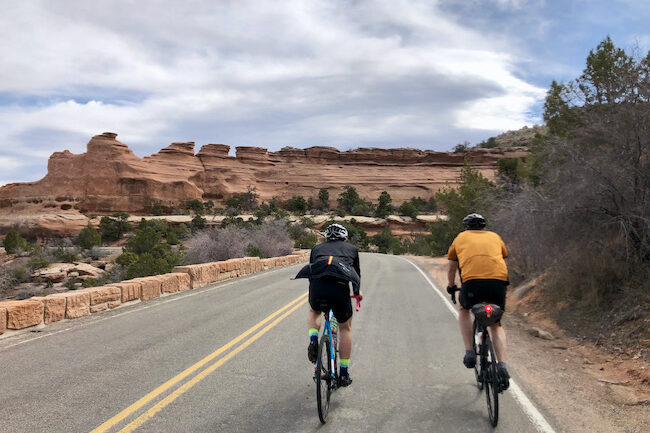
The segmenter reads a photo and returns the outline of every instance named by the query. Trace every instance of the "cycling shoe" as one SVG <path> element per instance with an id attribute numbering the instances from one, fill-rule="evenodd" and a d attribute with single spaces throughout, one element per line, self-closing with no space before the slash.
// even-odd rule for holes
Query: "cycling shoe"
<path id="1" fill-rule="evenodd" d="M 344 376 L 340 376 L 338 379 L 338 386 L 341 387 L 345 387 L 349 386 L 352 382 L 352 378 L 348 375 Z"/>
<path id="2" fill-rule="evenodd" d="M 318 353 L 318 343 L 315 341 L 310 341 L 307 352 L 309 361 L 313 363 L 315 363 L 317 359 Z"/>
<path id="3" fill-rule="evenodd" d="M 467 368 L 474 368 L 476 364 L 476 355 L 474 351 L 466 351 L 465 355 L 463 359 L 463 363 L 466 367 Z"/>

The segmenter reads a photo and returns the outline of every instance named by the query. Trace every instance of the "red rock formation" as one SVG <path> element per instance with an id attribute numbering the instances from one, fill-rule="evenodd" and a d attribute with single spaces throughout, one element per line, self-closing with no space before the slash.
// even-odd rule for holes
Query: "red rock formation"
<path id="1" fill-rule="evenodd" d="M 255 186 L 262 201 L 278 195 L 282 200 L 296 194 L 315 198 L 320 188 L 327 188 L 333 201 L 345 185 L 354 185 L 362 197 L 375 200 L 383 190 L 388 190 L 396 204 L 413 196 L 429 197 L 446 184 L 455 182 L 466 156 L 487 178 L 493 178 L 497 160 L 503 157 L 525 157 L 524 149 L 481 149 L 461 154 L 402 148 L 396 149 L 361 148 L 342 152 L 335 148 L 321 146 L 304 149 L 286 147 L 277 152 L 270 152 L 260 147 L 236 147 L 236 158 L 228 155 L 230 147 L 222 144 L 206 144 L 194 155 L 194 142 L 174 143 L 151 156 L 139 158 L 124 144 L 116 140 L 116 134 L 107 132 L 90 139 L 85 154 L 75 155 L 68 151 L 54 153 L 49 159 L 47 175 L 41 181 L 10 184 L 0 188 L 0 214 L 34 214 L 107 213 L 119 211 L 146 214 L 156 200 L 169 207 L 181 207 L 186 200 L 195 199 L 220 202 L 236 194 L 245 192 L 248 185 Z"/>

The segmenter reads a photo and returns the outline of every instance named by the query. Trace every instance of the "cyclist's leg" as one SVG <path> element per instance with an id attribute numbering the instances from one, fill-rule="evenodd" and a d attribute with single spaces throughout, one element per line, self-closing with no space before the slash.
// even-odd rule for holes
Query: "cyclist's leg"
<path id="1" fill-rule="evenodd" d="M 472 319 L 470 311 L 466 309 L 461 306 L 459 309 L 459 324 L 460 330 L 465 348 L 465 350 L 473 350 L 473 326 Z"/>
<path id="2" fill-rule="evenodd" d="M 321 325 L 321 316 L 322 312 L 316 311 L 310 306 L 308 316 L 307 322 L 309 330 L 310 329 L 314 329 L 319 330 Z"/>
<path id="3" fill-rule="evenodd" d="M 488 327 L 490 338 L 492 341 L 496 355 L 498 361 L 503 363 L 507 362 L 507 357 L 506 353 L 507 347 L 506 333 L 500 322 L 495 324 Z"/>
<path id="4" fill-rule="evenodd" d="M 338 322 L 339 356 L 340 375 L 339 380 L 339 385 L 344 387 L 350 385 L 352 381 L 348 373 L 352 344 L 352 307 L 349 295 L 349 287 L 348 283 L 338 284 L 338 287 L 334 287 L 330 293 L 331 297 L 332 309 Z"/>
<path id="5" fill-rule="evenodd" d="M 339 355 L 341 359 L 349 359 L 351 354 L 352 342 L 352 325 L 351 327 L 352 318 L 350 318 L 344 323 L 339 322 Z"/>
<path id="6" fill-rule="evenodd" d="M 319 307 L 319 301 L 322 291 L 322 284 L 319 283 L 318 280 L 310 281 L 308 300 L 309 298 L 309 307 L 307 322 L 308 327 L 309 343 L 307 351 L 309 361 L 313 363 L 316 361 L 318 349 L 318 334 L 321 324 L 321 313 L 318 311 Z"/>
<path id="7" fill-rule="evenodd" d="M 459 326 L 465 349 L 465 353 L 463 359 L 463 364 L 468 368 L 474 368 L 476 361 L 476 356 L 473 345 L 474 335 L 473 323 L 470 310 L 472 305 L 468 303 L 473 299 L 473 293 L 466 283 L 464 283 L 461 288 L 459 299 L 460 306 L 459 311 Z"/>

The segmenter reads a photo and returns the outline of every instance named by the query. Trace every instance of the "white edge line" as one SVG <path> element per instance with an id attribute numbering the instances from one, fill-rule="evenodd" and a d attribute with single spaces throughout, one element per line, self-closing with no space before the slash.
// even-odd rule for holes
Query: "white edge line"
<path id="1" fill-rule="evenodd" d="M 539 432 L 548 433 L 556 433 L 555 431 L 540 412 L 534 405 L 514 380 L 510 380 L 510 389 L 513 396 L 523 410 L 528 416 L 530 420 Z M 414 266 L 442 299 L 447 307 L 452 313 L 458 319 L 458 311 L 456 310 L 451 302 L 442 292 L 423 270 L 409 259 L 403 257 L 399 257 Z"/>
<path id="2" fill-rule="evenodd" d="M 253 280 L 266 275 L 288 269 L 294 265 L 284 267 L 236 278 L 224 283 L 216 282 L 184 294 L 180 296 L 174 296 L 166 300 L 139 307 L 106 317 L 93 319 L 84 324 L 78 324 L 84 326 L 101 322 L 136 312 L 142 311 L 157 306 L 205 293 L 243 281 Z M 20 345 L 78 328 L 80 326 L 73 326 L 59 330 L 44 334 L 9 345 L 0 348 L 0 352 Z M 84 317 L 92 318 L 92 314 Z M 216 286 L 209 287 L 214 284 Z M 134 305 L 139 305 L 141 302 Z M 22 334 L 18 334 L 17 337 Z"/>

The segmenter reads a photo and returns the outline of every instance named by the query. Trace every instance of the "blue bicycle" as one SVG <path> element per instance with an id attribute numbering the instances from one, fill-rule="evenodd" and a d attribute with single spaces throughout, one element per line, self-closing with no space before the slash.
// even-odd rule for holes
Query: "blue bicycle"
<path id="1" fill-rule="evenodd" d="M 319 343 L 318 353 L 315 367 L 314 380 L 316 383 L 318 415 L 321 423 L 325 424 L 328 412 L 331 393 L 337 388 L 339 375 L 338 364 L 337 332 L 338 327 L 338 323 L 335 318 L 332 311 L 328 305 L 322 304 L 318 310 L 323 312 L 324 324 Z M 357 304 L 356 309 L 358 312 L 360 303 L 357 297 Z"/>

